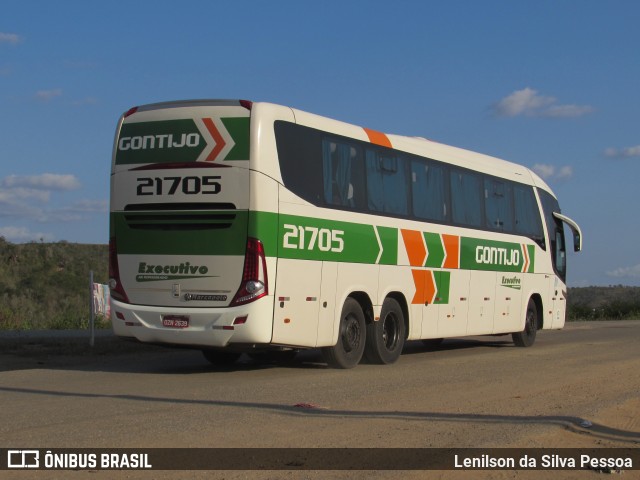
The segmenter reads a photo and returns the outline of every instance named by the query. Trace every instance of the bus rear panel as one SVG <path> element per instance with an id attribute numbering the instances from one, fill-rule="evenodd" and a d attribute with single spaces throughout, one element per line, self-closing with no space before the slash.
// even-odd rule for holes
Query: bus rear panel
<path id="1" fill-rule="evenodd" d="M 121 118 L 115 140 L 111 179 L 110 248 L 110 273 L 114 333 L 146 342 L 223 347 L 232 341 L 242 343 L 268 343 L 271 339 L 271 321 L 256 322 L 264 309 L 268 321 L 271 317 L 274 299 L 269 294 L 266 260 L 260 239 L 248 237 L 250 192 L 249 145 L 250 106 L 247 102 L 208 101 L 159 104 L 132 109 Z"/>

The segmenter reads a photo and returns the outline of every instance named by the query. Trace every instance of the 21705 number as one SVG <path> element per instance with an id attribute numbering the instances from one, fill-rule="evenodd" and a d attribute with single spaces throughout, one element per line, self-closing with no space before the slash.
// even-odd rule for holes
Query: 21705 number
<path id="1" fill-rule="evenodd" d="M 289 224 L 283 224 L 285 232 L 283 238 L 283 247 L 288 249 L 311 250 L 317 249 L 323 252 L 332 252 L 339 253 L 343 251 L 344 247 L 344 238 L 343 240 L 344 231 L 340 230 L 332 230 L 324 228 L 313 227 L 305 226 L 307 227 Z"/>
<path id="2" fill-rule="evenodd" d="M 186 195 L 209 194 L 217 194 L 221 192 L 220 176 L 188 176 L 184 177 L 154 177 L 156 178 L 146 177 L 137 179 L 138 184 L 136 190 L 137 196 L 158 195 L 173 195 L 180 192 Z"/>

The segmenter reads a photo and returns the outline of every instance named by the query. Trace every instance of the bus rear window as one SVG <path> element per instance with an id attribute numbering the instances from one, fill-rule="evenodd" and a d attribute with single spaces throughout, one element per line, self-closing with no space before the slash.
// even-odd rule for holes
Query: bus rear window
<path id="1" fill-rule="evenodd" d="M 324 194 L 322 190 L 323 164 L 320 131 L 283 121 L 276 121 L 274 126 L 281 173 L 284 184 L 297 195 L 315 205 L 323 203 Z"/>

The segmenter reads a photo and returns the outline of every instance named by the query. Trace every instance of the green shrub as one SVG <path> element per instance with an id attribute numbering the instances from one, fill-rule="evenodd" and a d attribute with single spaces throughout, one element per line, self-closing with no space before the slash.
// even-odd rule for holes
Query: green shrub
<path id="1" fill-rule="evenodd" d="M 89 321 L 89 272 L 94 271 L 94 283 L 106 283 L 108 279 L 108 245 L 75 244 L 66 242 L 50 243 L 11 244 L 0 237 L 0 329 L 70 329 L 87 328 Z M 102 326 L 108 326 L 108 322 L 102 320 L 96 323 Z"/>

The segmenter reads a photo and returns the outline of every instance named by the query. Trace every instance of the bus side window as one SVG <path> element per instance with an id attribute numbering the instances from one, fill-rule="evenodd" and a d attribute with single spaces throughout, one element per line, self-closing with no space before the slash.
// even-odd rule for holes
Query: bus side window
<path id="1" fill-rule="evenodd" d="M 368 209 L 375 212 L 408 215 L 409 211 L 407 174 L 405 168 L 405 161 L 404 157 L 399 157 L 372 150 L 366 150 L 366 168 Z"/>
<path id="2" fill-rule="evenodd" d="M 412 160 L 411 170 L 413 213 L 417 218 L 441 222 L 447 221 L 447 211 L 445 186 L 445 172 L 443 166 L 430 162 L 426 162 L 418 160 Z"/>
<path id="3" fill-rule="evenodd" d="M 478 227 L 482 227 L 482 190 L 480 176 L 471 172 L 452 170 L 450 175 L 452 207 L 452 217 L 454 223 L 466 226 Z"/>
<path id="4" fill-rule="evenodd" d="M 362 169 L 362 161 L 359 147 L 327 139 L 322 142 L 324 200 L 326 204 L 353 209 L 362 209 L 363 203 L 364 191 Z"/>
<path id="5" fill-rule="evenodd" d="M 534 195 L 532 188 L 524 185 L 514 184 L 514 191 L 515 219 L 515 233 L 528 236 L 537 242 L 542 248 L 546 248 L 539 209 L 536 201 Z"/>
<path id="6" fill-rule="evenodd" d="M 512 201 L 511 184 L 491 178 L 485 178 L 484 185 L 486 227 L 498 231 L 509 232 L 513 231 L 513 222 Z"/>

